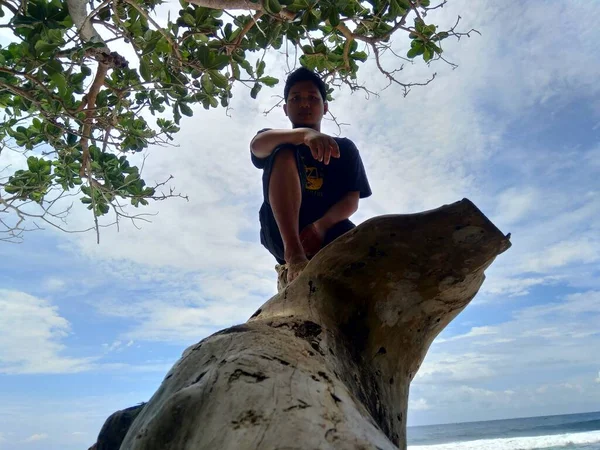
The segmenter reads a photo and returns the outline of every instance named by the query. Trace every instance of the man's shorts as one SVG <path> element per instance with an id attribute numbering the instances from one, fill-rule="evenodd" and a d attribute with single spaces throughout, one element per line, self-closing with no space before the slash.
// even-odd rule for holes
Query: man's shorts
<path id="1" fill-rule="evenodd" d="M 259 215 L 261 227 L 260 236 L 261 243 L 275 258 L 279 264 L 285 264 L 283 241 L 271 208 L 269 202 L 269 185 L 271 173 L 277 153 L 286 148 L 291 148 L 295 151 L 297 168 L 304 196 L 306 181 L 306 172 L 298 150 L 295 146 L 282 145 L 276 148 L 267 159 L 266 164 L 263 170 L 263 190 L 264 202 L 260 210 Z M 344 219 L 336 224 L 326 232 L 323 246 L 325 246 L 351 229 L 355 228 L 355 224 L 348 219 Z M 309 223 L 301 217 L 299 223 L 299 230 L 302 231 Z"/>

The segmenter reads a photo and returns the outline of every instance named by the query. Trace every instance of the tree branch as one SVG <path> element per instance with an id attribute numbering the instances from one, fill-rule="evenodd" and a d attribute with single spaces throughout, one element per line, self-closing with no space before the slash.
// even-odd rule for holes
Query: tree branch
<path id="1" fill-rule="evenodd" d="M 15 16 L 19 14 L 19 10 L 15 7 L 6 1 L 2 0 L 0 0 L 0 6 L 3 6 L 10 10 Z"/>
<path id="2" fill-rule="evenodd" d="M 350 70 L 349 53 L 350 48 L 352 43 L 354 39 L 354 35 L 343 22 L 340 22 L 336 28 L 336 29 L 340 30 L 346 39 L 344 47 L 343 54 L 344 63 L 346 70 Z"/>
<path id="3" fill-rule="evenodd" d="M 82 130 L 82 138 L 80 139 L 80 143 L 82 150 L 82 161 L 80 169 L 80 176 L 92 180 L 92 175 L 91 164 L 89 154 L 89 145 L 88 145 L 92 130 L 93 112 L 95 110 L 96 100 L 98 94 L 105 80 L 108 69 L 107 65 L 99 63 L 95 78 L 91 87 L 87 95 L 87 100 L 88 108 L 86 111 L 86 116 Z"/>
<path id="4" fill-rule="evenodd" d="M 104 43 L 102 38 L 94 28 L 87 13 L 87 0 L 66 0 L 69 13 L 78 32 L 82 39 L 87 42 L 93 42 Z"/>
<path id="5" fill-rule="evenodd" d="M 152 23 L 161 34 L 167 41 L 171 46 L 173 50 L 177 56 L 178 61 L 181 62 L 182 58 L 177 44 L 173 40 L 158 23 L 151 18 L 149 14 L 134 1 L 129 0 L 125 0 L 126 3 L 130 5 L 138 11 L 140 15 L 142 15 L 148 22 Z"/>
<path id="6" fill-rule="evenodd" d="M 212 9 L 223 10 L 227 9 L 232 10 L 244 10 L 265 11 L 260 1 L 255 3 L 247 0 L 187 0 L 189 3 Z M 281 18 L 290 21 L 296 17 L 296 13 L 293 12 L 286 8 L 283 8 L 278 15 Z"/>
<path id="7" fill-rule="evenodd" d="M 406 97 L 410 91 L 410 87 L 415 86 L 425 86 L 435 79 L 437 73 L 434 73 L 430 79 L 425 82 L 421 83 L 403 83 L 397 80 L 393 75 L 394 73 L 403 69 L 403 65 L 398 69 L 396 69 L 392 72 L 386 71 L 381 65 L 379 49 L 376 44 L 370 44 L 373 50 L 375 55 L 376 64 L 381 73 L 387 77 L 389 81 L 388 88 L 393 82 L 403 87 L 404 91 L 404 96 Z"/>

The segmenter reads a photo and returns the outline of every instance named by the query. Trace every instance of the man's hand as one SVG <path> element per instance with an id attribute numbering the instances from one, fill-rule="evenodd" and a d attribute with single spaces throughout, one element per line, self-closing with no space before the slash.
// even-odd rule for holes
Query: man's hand
<path id="1" fill-rule="evenodd" d="M 331 157 L 338 158 L 340 157 L 340 151 L 337 142 L 331 137 L 315 130 L 310 129 L 305 132 L 304 140 L 304 144 L 310 148 L 312 155 L 314 159 L 328 165 Z"/>
<path id="2" fill-rule="evenodd" d="M 305 252 L 307 257 L 311 258 L 322 248 L 325 236 L 326 230 L 320 227 L 317 222 L 316 222 L 307 226 L 301 231 L 300 235 L 300 239 Z"/>

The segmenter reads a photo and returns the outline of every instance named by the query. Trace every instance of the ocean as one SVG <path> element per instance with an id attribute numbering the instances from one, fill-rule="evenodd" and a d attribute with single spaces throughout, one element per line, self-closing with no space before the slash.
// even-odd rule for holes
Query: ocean
<path id="1" fill-rule="evenodd" d="M 600 450 L 600 412 L 501 420 L 409 427 L 407 430 L 408 450 Z"/>

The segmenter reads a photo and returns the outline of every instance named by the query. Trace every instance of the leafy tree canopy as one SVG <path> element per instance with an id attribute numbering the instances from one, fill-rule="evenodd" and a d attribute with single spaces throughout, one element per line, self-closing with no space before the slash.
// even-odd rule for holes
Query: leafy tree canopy
<path id="1" fill-rule="evenodd" d="M 177 17 L 161 18 L 156 12 L 161 0 L 30 0 L 0 0 L 0 18 L 15 38 L 7 45 L 0 45 L 0 106 L 5 111 L 0 124 L 0 152 L 19 151 L 26 159 L 26 168 L 12 172 L 8 166 L 0 174 L 0 240 L 20 242 L 25 231 L 49 225 L 63 229 L 69 209 L 55 210 L 65 196 L 76 196 L 90 211 L 98 231 L 98 217 L 113 212 L 116 219 L 130 217 L 124 208 L 127 203 L 137 207 L 154 200 L 180 195 L 163 189 L 170 179 L 149 187 L 128 157 L 154 144 L 166 144 L 173 140 L 183 116 L 193 116 L 193 105 L 201 104 L 205 109 L 228 107 L 235 82 L 245 84 L 254 99 L 264 85 L 274 86 L 280 81 L 268 74 L 264 58 L 267 49 L 278 49 L 323 76 L 329 84 L 329 101 L 335 87 L 345 84 L 354 90 L 369 90 L 357 82 L 357 71 L 370 56 L 389 83 L 401 85 L 406 95 L 412 86 L 428 84 L 434 78 L 408 83 L 397 78 L 403 62 L 421 58 L 428 63 L 442 58 L 444 40 L 471 34 L 456 32 L 458 20 L 452 29 L 442 30 L 427 20 L 427 13 L 447 3 L 432 5 L 429 0 L 183 0 Z M 410 44 L 406 55 L 397 55 L 391 48 L 392 39 L 400 33 Z M 392 68 L 384 67 L 382 54 L 392 52 L 399 64 Z M 131 62 L 113 49 L 126 45 L 137 58 Z"/>

